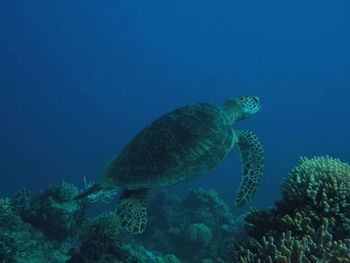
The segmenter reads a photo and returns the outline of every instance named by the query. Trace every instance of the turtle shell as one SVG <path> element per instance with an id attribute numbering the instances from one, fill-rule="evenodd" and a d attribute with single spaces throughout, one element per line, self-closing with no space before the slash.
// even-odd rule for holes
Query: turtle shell
<path id="1" fill-rule="evenodd" d="M 235 141 L 234 133 L 229 122 L 228 115 L 221 106 L 205 103 L 200 103 L 179 108 L 162 116 L 147 126 L 128 143 L 112 160 L 107 166 L 99 181 L 101 187 L 112 188 L 138 189 L 143 188 L 159 188 L 175 184 L 192 179 L 210 170 L 223 160 L 234 145 Z"/>

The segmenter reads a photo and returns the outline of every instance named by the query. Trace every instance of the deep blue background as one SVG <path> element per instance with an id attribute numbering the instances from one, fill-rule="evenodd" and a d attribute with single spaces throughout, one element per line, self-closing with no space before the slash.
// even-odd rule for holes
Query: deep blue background
<path id="1" fill-rule="evenodd" d="M 202 0 L 183 0 L 73 1 L 69 0 L 55 1 L 0 1 L 0 196 L 11 196 L 20 186 L 36 191 L 46 188 L 50 184 L 59 184 L 62 180 L 81 184 L 83 176 L 96 180 L 107 161 L 137 132 L 156 117 L 179 106 L 199 102 L 223 103 L 229 97 L 247 94 L 258 95 L 261 99 L 263 108 L 255 117 L 235 125 L 239 129 L 250 129 L 257 133 L 265 145 L 266 155 L 266 173 L 264 182 L 252 205 L 267 206 L 279 197 L 279 186 L 299 157 L 328 154 L 350 163 L 349 121 L 350 69 L 350 2 L 346 0 L 331 1 L 319 0 L 302 1 L 282 0 L 233 0 L 212 1 Z M 240 179 L 239 155 L 236 149 L 216 170 L 194 181 L 171 188 L 179 192 L 186 192 L 193 185 L 210 186 L 219 191 L 221 197 L 231 202 Z"/>

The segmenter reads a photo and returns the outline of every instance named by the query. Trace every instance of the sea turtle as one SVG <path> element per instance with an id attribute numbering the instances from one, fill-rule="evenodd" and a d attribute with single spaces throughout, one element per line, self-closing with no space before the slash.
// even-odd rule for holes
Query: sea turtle
<path id="1" fill-rule="evenodd" d="M 262 180 L 264 165 L 264 157 L 263 148 L 256 135 L 249 131 L 234 131 L 231 126 L 234 122 L 245 119 L 260 110 L 259 98 L 252 96 L 239 96 L 228 100 L 222 105 L 217 105 L 206 103 L 199 103 L 182 107 L 163 115 L 147 126 L 132 139 L 107 165 L 98 182 L 84 193 L 80 194 L 76 199 L 83 198 L 92 193 L 109 189 L 122 189 L 117 206 L 117 212 L 122 226 L 132 233 L 142 233 L 146 227 L 147 219 L 147 191 L 151 189 L 166 187 L 192 179 L 207 172 L 217 166 L 236 144 L 240 152 L 242 167 L 242 179 L 235 200 L 235 205 L 241 207 L 250 201 Z"/>

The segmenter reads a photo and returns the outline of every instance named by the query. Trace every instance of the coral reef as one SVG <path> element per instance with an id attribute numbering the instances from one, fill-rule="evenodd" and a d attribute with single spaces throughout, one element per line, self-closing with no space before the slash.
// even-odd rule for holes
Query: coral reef
<path id="1" fill-rule="evenodd" d="M 350 207 L 350 166 L 336 159 L 327 156 L 325 157 L 315 157 L 311 159 L 301 158 L 298 165 L 293 168 L 288 179 L 282 183 L 282 200 L 276 202 L 276 208 L 260 211 L 254 209 L 245 220 L 252 225 L 247 227 L 248 232 L 252 237 L 260 238 L 264 235 L 271 235 L 276 237 L 279 233 L 291 231 L 296 235 L 301 237 L 306 234 L 309 234 L 312 229 L 320 227 L 324 217 L 335 222 L 330 229 L 335 239 L 346 238 L 350 237 L 350 232 L 343 229 L 349 229 Z"/>
<path id="2" fill-rule="evenodd" d="M 335 263 L 346 263 L 350 262 L 350 239 L 334 241 L 332 235 L 328 229 L 329 224 L 326 219 L 320 227 L 316 232 L 313 228 L 311 234 L 298 239 L 293 236 L 291 231 L 285 233 L 284 231 L 279 241 L 274 240 L 272 236 L 267 237 L 263 236 L 261 242 L 256 242 L 256 249 L 252 250 L 248 249 L 244 251 L 245 255 L 240 257 L 240 262 L 245 263 L 260 263 L 264 262 L 271 263 L 275 262 L 284 263 L 301 263 L 299 262 L 308 263 L 326 262 Z"/>
<path id="3" fill-rule="evenodd" d="M 190 242 L 202 244 L 209 244 L 212 238 L 212 232 L 210 228 L 204 224 L 202 223 L 197 223 L 195 224 L 191 224 L 188 228 L 187 233 L 187 237 Z"/>
<path id="4" fill-rule="evenodd" d="M 299 164 L 292 169 L 288 179 L 282 183 L 282 200 L 276 202 L 276 208 L 263 210 L 251 209 L 245 219 L 247 223 L 246 228 L 249 236 L 253 238 L 250 242 L 236 251 L 241 257 L 240 262 L 349 262 L 350 258 L 349 240 L 350 234 L 349 227 L 350 209 L 350 166 L 332 157 L 326 156 L 309 159 L 304 157 L 300 159 Z"/>
<path id="5" fill-rule="evenodd" d="M 52 190 L 52 191 L 57 199 L 57 200 L 61 202 L 61 203 L 70 201 L 71 200 L 77 195 L 79 191 L 77 187 L 75 185 L 67 183 L 68 182 L 62 182 L 62 184 L 58 187 L 54 187 Z"/>
<path id="6" fill-rule="evenodd" d="M 182 263 L 175 255 L 169 253 L 163 254 L 154 250 L 149 250 L 128 236 L 122 234 L 118 216 L 112 212 L 105 212 L 91 219 L 86 219 L 84 215 L 88 205 L 92 203 L 89 199 L 76 201 L 71 199 L 80 191 L 73 185 L 64 182 L 58 186 L 52 186 L 35 196 L 25 189 L 20 189 L 13 199 L 5 198 L 0 198 L 0 263 L 7 263 L 39 263 L 43 262 L 48 263 L 93 263 Z M 100 197 L 100 202 L 106 199 Z"/>
<path id="7" fill-rule="evenodd" d="M 319 227 L 322 222 L 322 218 L 330 218 L 334 220 L 335 224 L 332 230 L 337 238 L 344 238 L 344 227 L 348 228 L 350 213 L 349 209 L 350 203 L 350 166 L 346 163 L 344 163 L 337 159 L 327 156 L 323 157 L 315 157 L 311 159 L 301 158 L 299 164 L 292 169 L 289 179 L 282 184 L 282 188 L 283 202 L 278 202 L 277 206 L 287 206 L 301 209 L 304 213 L 300 213 L 302 218 L 309 217 L 312 225 Z M 304 232 L 308 230 L 302 227 L 299 229 Z M 294 225 L 300 225 L 295 222 Z"/>
<path id="8" fill-rule="evenodd" d="M 83 225 L 81 231 L 80 236 L 83 241 L 90 240 L 113 240 L 117 236 L 121 229 L 119 219 L 115 213 L 111 212 L 105 212 L 94 218 L 86 220 Z"/>
<path id="9" fill-rule="evenodd" d="M 42 232 L 31 225 L 24 222 L 21 217 L 17 214 L 15 204 L 9 198 L 0 199 L 0 263 L 12 263 L 16 262 L 20 263 L 31 262 L 41 262 L 42 259 L 49 263 L 60 263 L 65 261 L 68 257 L 65 255 L 66 251 L 62 245 L 54 241 L 48 240 Z"/>
<path id="10" fill-rule="evenodd" d="M 228 207 L 215 191 L 202 188 L 194 188 L 185 196 L 170 195 L 165 191 L 159 191 L 150 202 L 148 213 L 149 224 L 145 232 L 139 235 L 130 235 L 123 229 L 121 221 L 115 212 L 106 212 L 89 219 L 85 214 L 88 207 L 96 201 L 105 201 L 113 196 L 116 192 L 102 192 L 94 194 L 93 199 L 85 198 L 78 200 L 73 199 L 87 189 L 80 190 L 73 185 L 65 182 L 57 186 L 52 186 L 35 196 L 26 189 L 19 190 L 13 199 L 7 198 L 0 198 L 0 263 L 41 263 L 177 263 L 220 263 L 235 262 L 235 258 L 242 263 L 315 263 L 323 262 L 338 263 L 350 262 L 350 166 L 337 159 L 326 157 L 301 158 L 298 165 L 293 168 L 288 179 L 282 183 L 282 200 L 276 202 L 276 207 L 263 210 L 251 209 L 246 217 L 233 217 Z M 85 182 L 85 188 L 94 187 Z M 248 237 L 244 231 L 244 226 L 247 231 Z"/>
<path id="11" fill-rule="evenodd" d="M 41 192 L 38 196 L 32 197 L 30 192 L 23 189 L 17 192 L 14 203 L 16 210 L 23 221 L 29 223 L 33 226 L 42 230 L 50 240 L 63 241 L 75 234 L 79 226 L 82 222 L 84 213 L 86 207 L 81 203 L 71 200 L 79 190 L 74 186 L 63 182 L 60 186 L 54 187 L 50 187 L 44 191 Z"/>
<path id="12" fill-rule="evenodd" d="M 81 243 L 79 248 L 72 249 L 69 253 L 71 257 L 66 263 L 79 263 L 83 262 L 88 263 L 159 263 L 182 263 L 173 255 L 168 255 L 164 256 L 158 252 L 152 252 L 146 249 L 132 240 L 125 241 L 119 233 L 122 229 L 119 218 L 115 213 L 109 212 L 105 212 L 92 219 L 88 219 L 83 225 L 81 230 L 80 237 Z"/>
<path id="13" fill-rule="evenodd" d="M 151 201 L 149 205 L 149 224 L 146 229 L 145 233 L 135 238 L 146 247 L 150 250 L 156 249 L 167 254 L 175 254 L 184 262 L 198 263 L 207 262 L 230 262 L 234 260 L 231 252 L 233 244 L 245 236 L 243 230 L 243 219 L 238 219 L 233 217 L 224 201 L 220 199 L 216 191 L 198 187 L 190 190 L 187 196 L 181 197 L 169 194 L 165 191 L 160 191 Z"/>

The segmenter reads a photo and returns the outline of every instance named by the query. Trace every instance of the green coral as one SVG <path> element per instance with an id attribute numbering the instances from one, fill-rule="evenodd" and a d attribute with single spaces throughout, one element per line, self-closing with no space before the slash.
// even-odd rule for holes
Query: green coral
<path id="1" fill-rule="evenodd" d="M 172 254 L 169 254 L 165 256 L 165 262 L 168 263 L 181 263 L 181 262 L 176 256 Z"/>
<path id="2" fill-rule="evenodd" d="M 105 212 L 94 218 L 89 220 L 84 223 L 82 228 L 81 235 L 82 240 L 111 240 L 115 239 L 121 229 L 120 222 L 118 217 L 115 213 L 111 212 Z"/>
<path id="3" fill-rule="evenodd" d="M 284 232 L 279 240 L 275 240 L 272 236 L 266 237 L 264 236 L 261 241 L 255 243 L 255 249 L 243 249 L 244 255 L 240 257 L 240 263 L 260 263 L 264 262 L 269 263 L 302 263 L 316 263 L 321 262 L 342 263 L 346 263 L 350 262 L 350 239 L 341 240 L 335 241 L 328 228 L 329 224 L 328 220 L 324 220 L 320 228 L 316 230 L 312 229 L 312 232 L 302 238 L 297 238 L 293 236 L 291 231 L 286 233 Z"/>
<path id="4" fill-rule="evenodd" d="M 14 212 L 13 206 L 11 200 L 8 198 L 0 198 L 0 215 L 3 216 L 8 216 L 13 214 Z"/>
<path id="5" fill-rule="evenodd" d="M 164 253 L 175 254 L 182 260 L 186 262 L 197 263 L 202 263 L 206 259 L 211 259 L 215 262 L 231 262 L 233 257 L 228 248 L 232 246 L 233 240 L 237 240 L 243 232 L 243 223 L 234 220 L 229 208 L 216 191 L 199 187 L 191 189 L 188 195 L 182 196 L 168 194 L 165 190 L 161 191 L 150 201 L 149 210 L 149 224 L 148 228 L 140 239 L 148 249 L 152 250 L 156 249 Z M 193 252 L 194 248 L 196 251 L 195 256 Z"/>
<path id="6" fill-rule="evenodd" d="M 165 255 L 153 250 L 148 250 L 131 238 L 119 233 L 121 228 L 118 216 L 114 212 L 103 213 L 96 217 L 83 222 L 84 211 L 86 202 L 78 202 L 70 200 L 78 189 L 73 185 L 64 182 L 60 185 L 46 189 L 36 196 L 32 196 L 28 190 L 22 189 L 17 192 L 14 200 L 7 198 L 0 198 L 0 263 L 29 262 L 35 262 L 60 263 L 64 262 L 69 263 L 146 263 L 181 263 L 175 255 L 169 254 Z"/>
<path id="7" fill-rule="evenodd" d="M 25 262 L 40 262 L 44 257 L 47 263 L 59 263 L 63 262 L 68 258 L 64 254 L 65 252 L 58 243 L 46 239 L 45 235 L 38 229 L 37 229 L 30 224 L 24 222 L 17 212 L 16 205 L 20 206 L 18 202 L 12 202 L 9 198 L 0 199 L 0 258 L 2 263 Z"/>
<path id="8" fill-rule="evenodd" d="M 60 201 L 65 202 L 72 200 L 79 192 L 78 188 L 74 185 L 63 181 L 60 186 L 56 188 L 57 190 L 56 196 Z"/>
<path id="9" fill-rule="evenodd" d="M 184 201 L 185 206 L 194 207 L 197 209 L 203 209 L 207 210 L 211 213 L 216 215 L 221 222 L 219 223 L 229 223 L 232 218 L 230 210 L 225 202 L 221 199 L 216 191 L 212 189 L 207 189 L 200 187 L 196 187 L 191 189 L 188 196 Z"/>
<path id="10" fill-rule="evenodd" d="M 192 224 L 188 227 L 187 234 L 188 239 L 192 242 L 197 243 L 207 244 L 211 241 L 212 237 L 212 232 L 210 228 L 204 224 L 200 223 L 195 223 L 197 224 Z"/>
<path id="11" fill-rule="evenodd" d="M 30 192 L 24 189 L 19 190 L 16 194 L 13 204 L 16 211 L 25 223 L 29 223 L 33 226 L 42 230 L 51 240 L 62 241 L 75 235 L 79 226 L 81 225 L 86 206 L 82 206 L 77 202 L 70 199 L 76 192 L 76 187 L 65 182 L 58 186 L 51 186 L 36 196 L 32 196 Z"/>
<path id="12" fill-rule="evenodd" d="M 93 263 L 142 263 L 147 262 L 158 263 L 180 263 L 176 261 L 176 257 L 159 255 L 154 255 L 153 252 L 147 250 L 143 247 L 130 241 L 126 242 L 122 240 L 120 231 L 122 230 L 119 218 L 114 212 L 105 212 L 92 219 L 87 220 L 83 225 L 81 232 L 81 244 L 79 250 L 75 252 L 67 263 L 76 263 L 80 262 Z"/>
<path id="13" fill-rule="evenodd" d="M 327 156 L 309 159 L 304 157 L 300 159 L 299 164 L 292 169 L 288 179 L 282 183 L 282 200 L 276 202 L 276 208 L 264 210 L 251 209 L 249 214 L 246 218 L 248 234 L 253 239 L 236 253 L 251 251 L 241 258 L 241 262 L 245 263 L 249 262 L 307 262 L 349 262 L 350 258 L 349 241 L 350 234 L 349 229 L 350 207 L 350 166 L 337 159 Z M 318 245 L 320 250 L 315 249 Z"/>
<path id="14" fill-rule="evenodd" d="M 282 184 L 282 191 L 283 199 L 288 202 L 300 205 L 310 205 L 318 211 L 324 214 L 336 214 L 343 213 L 347 209 L 350 193 L 350 166 L 346 163 L 344 163 L 337 159 L 327 156 L 323 157 L 315 157 L 311 159 L 303 157 L 300 160 L 298 165 L 293 168 L 288 180 Z"/>
<path id="15" fill-rule="evenodd" d="M 310 233 L 313 227 L 317 228 L 321 226 L 323 218 L 327 218 L 335 223 L 331 230 L 335 238 L 337 239 L 350 237 L 350 232 L 343 230 L 349 228 L 350 211 L 348 208 L 350 205 L 350 166 L 337 159 L 327 156 L 323 157 L 315 157 L 311 159 L 301 158 L 298 165 L 293 168 L 288 179 L 282 183 L 282 200 L 276 203 L 276 208 L 262 211 L 252 210 L 245 220 L 253 225 L 247 227 L 249 233 L 254 237 L 260 238 L 263 235 L 272 235 L 276 236 L 282 232 L 291 231 L 296 235 L 300 236 Z"/>

